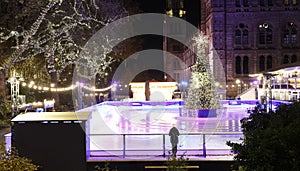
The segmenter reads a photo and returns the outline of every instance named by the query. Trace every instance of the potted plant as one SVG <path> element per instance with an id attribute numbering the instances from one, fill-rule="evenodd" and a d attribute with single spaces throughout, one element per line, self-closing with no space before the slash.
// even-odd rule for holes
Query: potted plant
<path id="1" fill-rule="evenodd" d="M 219 95 L 218 95 L 215 82 L 211 73 L 209 64 L 208 60 L 208 56 L 206 52 L 207 48 L 207 38 L 201 33 L 197 33 L 197 35 L 193 38 L 195 45 L 197 49 L 196 56 L 196 62 L 193 69 L 189 87 L 188 92 L 187 98 L 185 102 L 185 107 L 190 112 L 195 110 L 198 117 L 217 117 L 217 110 L 221 108 Z"/>

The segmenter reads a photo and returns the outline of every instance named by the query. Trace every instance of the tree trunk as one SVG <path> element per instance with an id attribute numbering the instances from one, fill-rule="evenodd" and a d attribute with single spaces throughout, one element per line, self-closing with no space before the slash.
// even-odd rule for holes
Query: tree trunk
<path id="1" fill-rule="evenodd" d="M 6 82 L 5 75 L 5 71 L 4 70 L 0 70 L 0 99 L 4 98 L 3 99 L 6 97 L 6 91 L 5 80 Z"/>
<path id="2" fill-rule="evenodd" d="M 54 91 L 52 92 L 52 96 L 55 101 L 54 105 L 54 109 L 57 111 L 60 109 L 60 105 L 59 96 L 58 92 Z M 52 72 L 50 73 L 51 79 L 51 83 L 54 84 L 54 87 L 57 87 L 57 72 Z"/>

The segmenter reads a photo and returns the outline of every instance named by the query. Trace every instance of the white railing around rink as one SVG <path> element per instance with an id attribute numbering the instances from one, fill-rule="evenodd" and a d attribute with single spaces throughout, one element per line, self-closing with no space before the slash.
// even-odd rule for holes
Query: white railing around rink
<path id="1" fill-rule="evenodd" d="M 118 149 L 103 149 L 93 150 L 91 151 L 90 156 L 91 157 L 103 157 L 106 155 L 96 155 L 92 153 L 93 152 L 98 151 L 104 151 L 109 154 L 111 152 L 120 152 L 118 156 L 120 156 L 124 158 L 128 156 L 133 156 L 129 154 L 126 154 L 131 151 L 140 152 L 139 154 L 142 154 L 144 150 L 145 151 L 160 151 L 160 156 L 166 157 L 168 151 L 170 154 L 171 148 L 167 149 L 167 145 L 166 138 L 170 136 L 166 133 L 150 133 L 148 134 L 89 134 L 90 140 L 94 137 L 103 137 L 104 142 L 105 141 L 110 141 L 104 137 L 107 136 L 120 136 L 118 137 L 122 139 L 122 147 Z M 179 148 L 178 151 L 193 151 L 197 153 L 193 155 L 195 156 L 201 156 L 205 158 L 207 156 L 209 151 L 220 151 L 221 153 L 213 153 L 213 155 L 224 155 L 228 155 L 228 153 L 224 153 L 225 150 L 226 152 L 231 151 L 230 147 L 222 149 L 218 148 L 217 149 L 211 148 L 207 148 L 207 140 L 206 140 L 208 136 L 224 136 L 229 138 L 228 141 L 231 141 L 230 136 L 232 136 L 232 138 L 238 138 L 235 136 L 239 136 L 239 140 L 244 137 L 242 132 L 202 132 L 200 133 L 181 133 L 180 136 L 199 136 L 201 137 L 198 142 L 193 142 L 196 143 L 201 143 L 202 141 L 202 148 L 190 149 Z M 162 136 L 161 147 L 161 148 L 146 150 L 148 149 L 137 149 L 139 148 L 133 149 L 127 149 L 126 146 L 127 145 L 126 138 L 131 136 L 145 136 L 149 137 L 154 136 Z M 225 146 L 227 140 L 223 142 Z M 235 141 L 236 139 L 232 140 Z M 209 142 L 212 143 L 214 142 Z"/>

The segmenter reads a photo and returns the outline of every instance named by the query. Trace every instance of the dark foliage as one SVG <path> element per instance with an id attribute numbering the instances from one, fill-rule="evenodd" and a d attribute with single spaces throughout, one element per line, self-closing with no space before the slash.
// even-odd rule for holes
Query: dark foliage
<path id="1" fill-rule="evenodd" d="M 274 112 L 265 113 L 267 112 L 255 112 L 248 117 L 241 120 L 244 136 L 241 143 L 226 142 L 232 148 L 232 150 L 236 155 L 235 157 L 236 163 L 235 167 L 240 167 L 240 169 L 249 171 L 258 170 L 278 170 L 283 171 L 298 170 L 300 167 L 300 117 L 300 102 L 296 102 L 289 105 L 282 105 Z"/>

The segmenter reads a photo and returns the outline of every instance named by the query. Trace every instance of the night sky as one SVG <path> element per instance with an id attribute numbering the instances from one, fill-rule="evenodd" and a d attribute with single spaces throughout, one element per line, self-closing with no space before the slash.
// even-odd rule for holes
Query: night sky
<path id="1" fill-rule="evenodd" d="M 186 17 L 189 22 L 196 26 L 200 23 L 200 0 L 184 0 L 184 6 L 187 13 Z M 166 4 L 165 0 L 137 0 L 138 3 L 141 4 L 142 11 L 145 13 L 165 13 L 165 10 Z"/>
<path id="2" fill-rule="evenodd" d="M 197 27 L 200 22 L 200 1 L 198 0 L 185 0 L 184 3 L 186 14 L 187 21 Z M 144 13 L 165 13 L 166 5 L 166 1 L 164 0 L 136 0 L 140 5 L 143 14 Z M 141 37 L 143 37 L 143 49 L 162 49 L 163 45 L 163 39 L 161 36 L 151 35 L 146 35 Z M 144 81 L 154 79 L 159 81 L 163 81 L 164 77 L 164 73 L 157 71 L 153 70 L 149 70 L 142 73 L 138 74 L 134 80 L 135 81 Z"/>
<path id="3" fill-rule="evenodd" d="M 184 3 L 185 9 L 187 13 L 186 15 L 187 21 L 197 27 L 200 22 L 200 1 L 196 0 L 185 0 Z M 141 6 L 143 13 L 165 13 L 166 6 L 165 1 L 166 0 L 137 0 L 137 1 Z M 144 48 L 147 49 L 151 49 L 153 48 L 158 49 L 162 49 L 162 40 L 163 39 L 158 36 L 147 36 L 147 37 L 144 43 Z"/>

